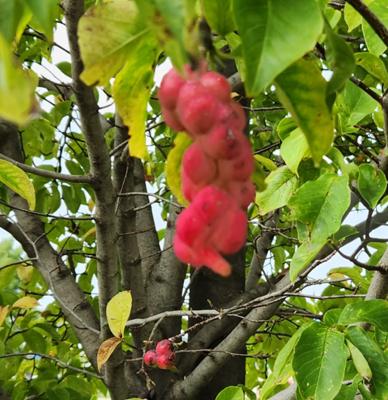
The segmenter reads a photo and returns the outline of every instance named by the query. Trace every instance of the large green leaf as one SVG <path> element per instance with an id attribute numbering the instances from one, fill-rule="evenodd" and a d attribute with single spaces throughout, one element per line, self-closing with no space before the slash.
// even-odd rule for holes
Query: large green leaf
<path id="1" fill-rule="evenodd" d="M 204 15 L 208 23 L 212 29 L 222 35 L 226 35 L 226 34 L 235 30 L 235 26 L 232 13 L 232 0 L 201 0 L 201 3 Z"/>
<path id="2" fill-rule="evenodd" d="M 349 32 L 356 28 L 357 27 L 362 23 L 362 17 L 360 13 L 356 10 L 348 3 L 346 2 L 344 9 L 344 17 L 345 21 L 348 26 L 349 30 Z M 364 0 L 365 5 L 369 5 L 373 0 Z"/>
<path id="3" fill-rule="evenodd" d="M 290 277 L 291 281 L 295 281 L 299 274 L 301 272 L 314 260 L 316 256 L 326 243 L 326 240 L 316 241 L 312 242 L 308 240 L 300 245 L 297 249 L 292 258 L 290 266 Z"/>
<path id="4" fill-rule="evenodd" d="M 375 341 L 374 341 L 359 327 L 349 327 L 347 333 L 348 337 L 354 346 L 355 346 L 361 351 L 368 363 L 372 371 L 371 390 L 376 400 L 384 400 L 388 398 L 388 387 L 387 383 L 388 369 L 388 361 L 387 357 Z"/>
<path id="5" fill-rule="evenodd" d="M 327 153 L 331 146 L 334 134 L 334 128 L 332 118 L 326 102 L 327 83 L 322 76 L 321 72 L 317 65 L 314 61 L 302 59 L 293 64 L 278 76 L 275 80 L 279 98 L 291 114 L 305 135 L 313 158 L 316 163 L 320 162 L 323 155 Z"/>
<path id="6" fill-rule="evenodd" d="M 360 302 L 349 304 L 344 308 L 338 321 L 340 324 L 347 325 L 359 322 L 365 322 L 373 324 L 383 331 L 388 332 L 388 301 L 377 299 L 373 300 L 363 301 Z"/>
<path id="7" fill-rule="evenodd" d="M 266 185 L 266 189 L 256 195 L 256 202 L 259 207 L 259 213 L 263 215 L 278 208 L 285 206 L 296 188 L 297 184 L 297 178 L 287 167 L 283 166 L 271 172 L 265 180 Z"/>
<path id="8" fill-rule="evenodd" d="M 291 6 L 289 0 L 234 0 L 233 5 L 235 18 L 238 30 L 242 39 L 242 46 L 246 67 L 246 88 L 249 96 L 256 96 L 270 84 L 276 76 L 314 47 L 323 27 L 323 21 L 321 13 L 316 0 L 293 0 Z"/>
<path id="9" fill-rule="evenodd" d="M 53 29 L 55 24 L 55 20 L 59 13 L 58 0 L 27 0 L 26 2 L 31 10 L 33 14 L 33 18 L 31 24 L 34 28 L 36 24 L 37 31 L 38 30 L 45 34 L 47 38 L 51 41 L 53 36 Z"/>
<path id="10" fill-rule="evenodd" d="M 173 194 L 177 199 L 180 204 L 187 205 L 187 202 L 183 195 L 181 187 L 181 166 L 183 155 L 185 151 L 193 141 L 188 135 L 183 132 L 179 132 L 176 137 L 174 141 L 174 145 L 173 149 L 169 153 L 166 161 L 165 168 L 165 172 L 166 176 L 167 184 Z"/>
<path id="11" fill-rule="evenodd" d="M 14 59 L 10 48 L 0 34 L 0 117 L 17 124 L 23 124 L 27 122 L 30 117 L 37 109 L 34 95 L 37 82 L 36 76 L 32 72 L 23 70 L 21 66 L 17 65 Z"/>
<path id="12" fill-rule="evenodd" d="M 300 187 L 297 192 L 293 195 L 288 204 L 294 213 L 295 219 L 306 225 L 309 232 L 311 241 L 316 242 L 324 241 L 331 235 L 335 233 L 340 227 L 342 218 L 350 203 L 350 190 L 348 186 L 348 179 L 344 176 L 339 176 L 330 173 L 326 173 L 314 181 L 309 181 Z"/>
<path id="13" fill-rule="evenodd" d="M 0 181 L 13 191 L 25 199 L 28 203 L 31 210 L 35 209 L 35 192 L 34 187 L 32 183 L 24 171 L 20 169 L 20 168 L 5 160 L 0 160 Z"/>
<path id="14" fill-rule="evenodd" d="M 357 392 L 359 382 L 360 382 L 361 378 L 358 374 L 356 376 L 351 384 L 344 384 L 341 388 L 340 392 L 337 395 L 334 400 L 354 400 Z"/>
<path id="15" fill-rule="evenodd" d="M 124 123 L 129 129 L 129 151 L 131 156 L 144 159 L 148 158 L 148 154 L 145 135 L 146 110 L 153 83 L 153 67 L 156 57 L 156 51 L 154 42 L 151 38 L 149 41 L 142 40 L 140 46 L 136 48 L 137 52 L 133 51 L 131 56 L 121 71 L 116 76 L 112 91 L 118 111 Z"/>
<path id="16" fill-rule="evenodd" d="M 306 324 L 301 326 L 288 341 L 284 347 L 280 350 L 275 361 L 274 366 L 272 372 L 269 376 L 260 390 L 260 399 L 263 400 L 267 399 L 271 394 L 274 388 L 278 385 L 286 383 L 287 379 L 292 375 L 292 361 L 294 354 L 295 347 L 303 331 L 310 325 Z"/>
<path id="17" fill-rule="evenodd" d="M 371 208 L 375 208 L 377 205 L 380 199 L 385 192 L 387 185 L 386 177 L 382 171 L 376 167 L 369 164 L 363 164 L 359 166 L 359 174 L 357 184 L 358 189 L 361 195 L 367 202 Z"/>
<path id="18" fill-rule="evenodd" d="M 371 75 L 380 81 L 386 86 L 388 86 L 388 74 L 387 69 L 382 59 L 368 52 L 360 52 L 354 54 L 356 63 L 364 69 Z"/>
<path id="19" fill-rule="evenodd" d="M 145 22 L 139 16 L 138 10 L 134 1 L 128 0 L 112 0 L 112 1 L 101 3 L 88 9 L 86 13 L 80 18 L 78 32 L 80 49 L 84 66 L 84 70 L 81 75 L 82 80 L 88 85 L 97 84 L 104 85 L 120 70 L 127 60 L 132 49 L 147 32 Z"/>
<path id="20" fill-rule="evenodd" d="M 314 323 L 303 332 L 296 346 L 293 362 L 293 367 L 296 374 L 296 378 L 299 391 L 305 399 L 324 400 L 329 400 L 334 399 L 341 387 L 346 365 L 346 361 L 348 354 L 344 341 L 344 334 L 326 327 L 319 323 Z"/>
<path id="21" fill-rule="evenodd" d="M 31 13 L 23 0 L 0 0 L 0 33 L 6 41 L 10 43 L 14 40 L 18 41 L 26 25 L 31 17 Z"/>
<path id="22" fill-rule="evenodd" d="M 336 103 L 340 125 L 342 132 L 351 132 L 355 131 L 354 125 L 373 112 L 377 107 L 378 103 L 372 98 L 352 82 L 348 81 L 343 92 L 338 95 Z"/>
<path id="23" fill-rule="evenodd" d="M 364 18 L 362 24 L 362 28 L 366 44 L 370 53 L 379 56 L 386 51 L 387 47 L 382 40 L 376 33 L 374 30 Z M 388 4 L 386 0 L 373 0 L 368 6 L 375 15 L 377 15 L 380 21 L 386 26 L 388 26 Z"/>
<path id="24" fill-rule="evenodd" d="M 301 130 L 297 128 L 288 135 L 283 141 L 280 148 L 280 152 L 283 159 L 288 167 L 296 176 L 299 164 L 305 156 L 306 157 L 309 153 L 309 149 L 308 144 L 306 138 Z"/>
<path id="25" fill-rule="evenodd" d="M 331 94 L 342 89 L 345 83 L 352 73 L 355 67 L 355 63 L 353 53 L 352 51 L 345 41 L 345 40 L 335 33 L 328 23 L 325 23 L 326 45 L 327 45 L 326 56 L 328 63 L 333 72 L 333 74 L 328 84 L 327 93 L 331 105 L 335 98 L 333 95 L 331 100 L 330 98 Z"/>

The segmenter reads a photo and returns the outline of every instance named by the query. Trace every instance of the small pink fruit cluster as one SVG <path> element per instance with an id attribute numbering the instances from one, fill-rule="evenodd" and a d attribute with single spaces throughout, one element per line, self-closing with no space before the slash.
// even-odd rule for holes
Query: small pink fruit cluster
<path id="1" fill-rule="evenodd" d="M 157 343 L 155 350 L 150 350 L 145 353 L 143 358 L 144 362 L 147 366 L 156 366 L 161 369 L 170 369 L 174 367 L 175 354 L 172 348 L 172 344 L 167 338 Z"/>
<path id="2" fill-rule="evenodd" d="M 193 71 L 186 66 L 184 78 L 173 69 L 164 77 L 159 92 L 159 97 L 163 116 L 166 123 L 175 130 L 187 132 L 194 140 L 183 156 L 182 169 L 182 190 L 185 197 L 192 204 L 181 213 L 177 221 L 174 249 L 177 256 L 180 260 L 195 267 L 206 266 L 222 276 L 228 276 L 231 271 L 230 265 L 220 254 L 233 254 L 239 250 L 246 241 L 247 219 L 244 209 L 254 200 L 255 188 L 251 180 L 254 167 L 254 161 L 250 143 L 243 133 L 246 122 L 245 114 L 241 106 L 231 99 L 231 89 L 227 80 L 217 72 L 207 71 L 203 65 L 199 70 Z"/>

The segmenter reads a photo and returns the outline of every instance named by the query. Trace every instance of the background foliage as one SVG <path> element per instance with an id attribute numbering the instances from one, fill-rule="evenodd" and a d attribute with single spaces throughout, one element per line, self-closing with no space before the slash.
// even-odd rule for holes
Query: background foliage
<path id="1" fill-rule="evenodd" d="M 159 399 L 292 399 L 345 400 L 358 398 L 383 400 L 387 398 L 388 266 L 387 236 L 388 116 L 388 3 L 384 0 L 350 1 L 302 0 L 277 0 L 99 0 L 13 0 L 0 0 L 0 227 L 11 236 L 0 237 L 0 399 L 94 399 L 109 393 L 112 399 L 140 398 Z M 161 118 L 156 83 L 170 62 L 180 71 L 187 62 L 195 66 L 201 58 L 230 79 L 234 98 L 244 106 L 248 119 L 247 132 L 255 153 L 256 202 L 249 207 L 249 234 L 245 249 L 231 259 L 234 273 L 226 280 L 206 271 L 193 271 L 176 260 L 171 248 L 175 220 L 185 202 L 180 191 L 180 164 L 184 150 L 191 143 L 186 135 L 168 129 Z M 143 365 L 141 355 L 163 337 L 173 340 L 177 357 L 175 371 L 150 370 Z"/>

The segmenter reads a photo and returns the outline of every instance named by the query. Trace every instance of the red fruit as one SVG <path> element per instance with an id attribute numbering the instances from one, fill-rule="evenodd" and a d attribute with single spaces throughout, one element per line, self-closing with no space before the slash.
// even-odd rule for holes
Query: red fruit
<path id="1" fill-rule="evenodd" d="M 225 103 L 218 104 L 217 113 L 217 119 L 219 123 L 223 123 L 227 126 L 234 131 L 238 131 L 242 132 L 244 130 L 246 123 L 246 117 L 244 111 L 240 105 L 232 100 Z"/>
<path id="2" fill-rule="evenodd" d="M 227 184 L 227 189 L 230 194 L 234 197 L 239 205 L 243 209 L 247 208 L 255 199 L 256 193 L 256 189 L 254 185 L 251 181 L 232 181 Z"/>
<path id="3" fill-rule="evenodd" d="M 237 158 L 228 160 L 220 160 L 218 164 L 219 175 L 222 181 L 226 181 L 227 182 L 235 180 L 243 181 L 247 180 L 251 176 L 254 171 L 254 161 L 250 144 L 248 140 L 244 137 L 240 147 L 240 152 Z"/>
<path id="4" fill-rule="evenodd" d="M 155 351 L 154 350 L 150 350 L 146 352 L 143 357 L 144 363 L 148 366 L 152 366 L 156 365 L 156 361 L 157 355 Z"/>
<path id="5" fill-rule="evenodd" d="M 177 111 L 181 122 L 188 132 L 189 132 L 193 135 L 200 135 L 205 133 L 210 129 L 211 129 L 216 119 L 216 111 L 218 103 L 217 98 L 212 94 L 207 92 L 204 87 L 197 82 L 188 82 L 181 90 L 178 98 Z"/>
<path id="6" fill-rule="evenodd" d="M 185 83 L 185 80 L 172 68 L 164 77 L 162 80 L 158 95 L 159 97 L 162 108 L 166 108 L 170 110 L 175 109 L 177 102 L 178 95 L 180 90 Z"/>
<path id="7" fill-rule="evenodd" d="M 207 266 L 210 269 L 217 274 L 222 275 L 220 276 L 226 277 L 230 275 L 231 271 L 231 267 L 229 263 L 215 250 L 209 247 L 200 250 L 200 257 L 203 265 Z"/>
<path id="8" fill-rule="evenodd" d="M 187 175 L 184 169 L 183 168 L 181 172 L 182 182 L 182 191 L 184 196 L 187 200 L 191 202 L 201 189 L 201 185 L 196 185 Z"/>
<path id="9" fill-rule="evenodd" d="M 173 244 L 174 252 L 177 258 L 184 263 L 194 265 L 192 266 L 197 266 L 201 265 L 201 262 L 197 254 L 193 251 L 191 247 L 190 247 L 186 244 L 184 242 L 178 235 L 179 234 L 175 234 L 174 237 Z"/>
<path id="10" fill-rule="evenodd" d="M 201 80 L 202 85 L 210 91 L 219 99 L 223 101 L 227 101 L 230 100 L 230 95 L 231 89 L 229 83 L 225 77 L 218 73 L 210 71 L 202 75 Z"/>
<path id="11" fill-rule="evenodd" d="M 216 220 L 224 215 L 225 211 L 230 207 L 232 200 L 228 194 L 223 190 L 213 185 L 210 185 L 203 188 L 196 196 L 192 205 L 193 212 L 209 225 L 213 225 Z"/>
<path id="12" fill-rule="evenodd" d="M 225 254 L 234 254 L 243 246 L 246 240 L 247 228 L 247 219 L 246 214 L 236 206 L 228 210 L 224 217 L 217 222 L 217 225 L 213 231 L 212 235 L 214 245 L 217 250 Z"/>
<path id="13" fill-rule="evenodd" d="M 190 178 L 190 180 L 196 184 L 205 185 L 215 179 L 217 173 L 216 164 L 213 160 L 206 155 L 202 149 L 197 143 L 193 143 L 185 152 L 183 158 L 182 164 L 186 175 Z"/>
<path id="14" fill-rule="evenodd" d="M 166 124 L 176 131 L 183 131 L 185 130 L 174 110 L 164 109 L 162 112 L 163 118 Z"/>
<path id="15" fill-rule="evenodd" d="M 156 346 L 156 353 L 158 356 L 163 354 L 167 354 L 171 353 L 172 349 L 172 344 L 169 339 L 165 339 L 160 341 L 159 341 Z"/>
<path id="16" fill-rule="evenodd" d="M 175 366 L 174 365 L 175 354 L 173 352 L 169 352 L 169 353 L 158 354 L 157 356 L 156 363 L 159 368 L 164 370 L 169 369 L 170 369 Z"/>
<path id="17" fill-rule="evenodd" d="M 230 129 L 227 125 L 223 123 L 215 126 L 208 134 L 203 136 L 199 139 L 202 146 L 205 152 L 211 157 L 217 159 L 230 159 L 235 157 L 239 154 L 241 146 L 241 142 L 243 141 L 243 134 L 238 131 Z"/>

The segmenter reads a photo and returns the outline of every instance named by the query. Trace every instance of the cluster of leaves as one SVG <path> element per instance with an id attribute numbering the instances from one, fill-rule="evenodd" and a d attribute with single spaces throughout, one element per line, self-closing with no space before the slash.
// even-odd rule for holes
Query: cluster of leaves
<path id="1" fill-rule="evenodd" d="M 379 159 L 385 155 L 384 114 L 380 100 L 388 85 L 386 46 L 365 19 L 347 3 L 339 11 L 323 0 L 294 0 L 291 8 L 287 0 L 151 0 L 85 1 L 87 9 L 79 24 L 79 41 L 84 67 L 81 77 L 86 84 L 100 86 L 94 91 L 107 126 L 105 135 L 108 148 L 114 150 L 112 112 L 103 109 L 111 97 L 123 123 L 129 127 L 131 155 L 145 160 L 146 177 L 167 200 L 172 192 L 182 204 L 179 172 L 182 155 L 190 142 L 185 134 L 172 132 L 162 123 L 154 85 L 155 69 L 169 58 L 178 69 L 206 54 L 211 66 L 222 68 L 232 58 L 250 99 L 249 137 L 255 152 L 257 197 L 249 212 L 250 221 L 249 244 L 266 231 L 261 227 L 273 214 L 277 216 L 276 234 L 269 252 L 270 265 L 265 271 L 269 275 L 288 273 L 294 281 L 327 245 L 338 246 L 358 234 L 353 226 L 342 225 L 354 192 L 371 216 L 386 203 L 386 176 L 379 166 Z M 286 387 L 291 376 L 297 380 L 297 399 L 352 399 L 358 390 L 365 399 L 387 397 L 387 303 L 382 300 L 363 302 L 350 298 L 336 298 L 350 293 L 366 294 L 372 274 L 355 266 L 333 268 L 327 276 L 334 283 L 325 288 L 321 295 L 334 298 L 314 301 L 294 297 L 248 341 L 249 358 L 245 386 L 227 388 L 217 396 L 219 400 L 252 398 L 259 387 L 263 400 Z M 41 170 L 87 175 L 90 169 L 84 137 L 79 128 L 74 96 L 68 84 L 72 66 L 66 61 L 50 65 L 55 24 L 63 20 L 62 12 L 56 0 L 0 1 L 0 73 L 0 117 L 19 125 L 27 165 L 38 165 Z M 44 300 L 45 307 L 37 305 L 33 299 L 47 298 L 48 287 L 36 269 L 6 242 L 2 242 L 0 269 L 0 354 L 20 354 L 0 359 L 0 383 L 16 400 L 37 394 L 43 399 L 94 398 L 107 390 L 98 378 L 89 374 L 92 370 L 71 327 L 65 319 L 57 303 Z M 3 159 L 0 163 L 0 207 L 3 215 L 10 215 L 8 188 L 27 199 L 30 209 L 41 213 L 48 240 L 65 257 L 67 266 L 97 313 L 95 231 L 91 216 L 94 206 L 94 194 L 89 186 L 31 175 L 31 179 L 13 162 Z M 101 367 L 119 344 L 126 351 L 132 335 L 124 336 L 124 327 L 132 309 L 129 292 L 121 292 L 108 306 L 107 317 L 113 337 L 101 343 L 98 362 Z M 371 255 L 365 266 L 377 266 L 387 246 L 369 237 L 369 231 L 363 248 Z M 384 0 L 364 1 L 383 23 L 388 24 L 388 10 Z M 66 82 L 51 83 L 35 66 L 47 65 Z M 211 30 L 211 47 L 201 24 L 199 18 L 205 18 Z M 250 244 L 246 253 L 246 265 L 256 256 Z M 167 205 L 161 205 L 162 218 L 167 219 Z"/>

